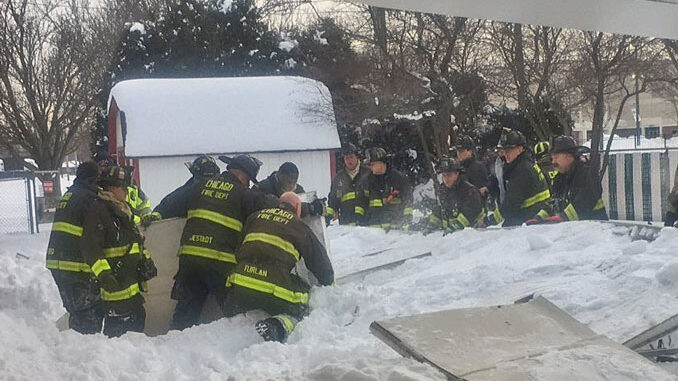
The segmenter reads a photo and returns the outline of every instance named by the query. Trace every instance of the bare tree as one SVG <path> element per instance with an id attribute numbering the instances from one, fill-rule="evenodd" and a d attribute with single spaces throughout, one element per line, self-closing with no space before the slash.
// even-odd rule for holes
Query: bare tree
<path id="1" fill-rule="evenodd" d="M 645 66 L 641 66 L 643 50 L 648 46 L 647 40 L 637 37 L 604 34 L 600 32 L 585 32 L 580 33 L 579 48 L 580 54 L 576 81 L 580 85 L 583 96 L 593 107 L 592 135 L 591 144 L 591 160 L 594 168 L 601 168 L 601 160 L 600 153 L 602 148 L 603 134 L 605 125 L 606 101 L 609 96 L 626 91 L 625 79 L 634 74 L 641 75 L 648 80 L 651 76 L 651 71 Z M 635 96 L 635 89 L 624 96 Z"/>
<path id="2" fill-rule="evenodd" d="M 26 166 L 33 169 L 48 170 L 58 170 L 66 155 L 74 151 L 84 126 L 88 124 L 95 103 L 94 90 L 103 71 L 97 64 L 97 52 L 93 51 L 83 18 L 85 8 L 73 2 L 67 9 L 53 2 L 36 3 L 26 0 L 6 0 L 0 11 L 0 145 L 18 157 L 18 150 L 23 150 L 34 160 L 36 165 L 26 162 Z"/>
<path id="3" fill-rule="evenodd" d="M 493 89 L 505 98 L 515 101 L 524 113 L 531 128 L 540 140 L 546 140 L 555 133 L 547 121 L 548 100 L 561 101 L 565 94 L 572 89 L 565 84 L 572 82 L 567 76 L 567 59 L 571 51 L 571 33 L 562 29 L 542 26 L 533 26 L 517 24 L 508 24 L 495 22 L 490 25 L 487 42 L 496 54 L 498 70 L 489 76 L 494 84 Z M 560 128 L 568 133 L 569 126 L 565 118 L 559 118 Z"/>

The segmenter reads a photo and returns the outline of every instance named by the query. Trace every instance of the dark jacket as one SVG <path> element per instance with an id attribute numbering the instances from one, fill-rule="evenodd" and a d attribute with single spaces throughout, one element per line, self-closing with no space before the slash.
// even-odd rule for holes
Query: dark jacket
<path id="1" fill-rule="evenodd" d="M 532 218 L 541 210 L 547 208 L 546 204 L 550 197 L 550 193 L 547 181 L 539 166 L 534 163 L 526 151 L 512 162 L 505 165 L 503 171 L 503 177 L 506 191 L 504 200 L 499 207 L 499 220 L 495 211 L 494 222 L 499 223 L 503 217 L 504 222 L 504 226 L 518 226 Z"/>
<path id="2" fill-rule="evenodd" d="M 90 265 L 85 260 L 80 248 L 80 240 L 83 234 L 83 226 L 87 210 L 96 203 L 98 189 L 95 185 L 76 179 L 73 184 L 63 196 L 57 206 L 47 251 L 46 260 L 46 267 L 51 270 L 55 276 L 68 276 L 80 273 L 89 275 L 91 271 Z"/>
<path id="3" fill-rule="evenodd" d="M 256 184 L 254 188 L 266 194 L 272 195 L 276 197 L 280 197 L 284 193 L 280 187 L 280 185 L 276 177 L 277 171 L 275 171 L 265 179 Z M 304 189 L 301 185 L 297 184 L 294 192 L 297 194 L 305 193 Z"/>
<path id="4" fill-rule="evenodd" d="M 191 189 L 195 186 L 200 186 L 201 183 L 207 180 L 203 177 L 193 175 L 187 182 L 164 197 L 152 212 L 157 213 L 159 218 L 164 219 L 178 217 L 187 218 L 188 205 L 191 195 Z"/>
<path id="5" fill-rule="evenodd" d="M 452 188 L 442 187 L 439 195 L 440 201 L 440 206 L 435 207 L 432 215 L 428 218 L 432 226 L 455 231 L 470 227 L 481 226 L 485 216 L 483 200 L 478 189 L 469 182 L 461 178 Z"/>
<path id="6" fill-rule="evenodd" d="M 270 294 L 291 303 L 304 304 L 308 303 L 308 293 L 309 285 L 303 283 L 291 273 L 299 260 L 303 258 L 305 265 L 322 285 L 331 285 L 334 280 L 333 269 L 325 249 L 311 230 L 293 211 L 288 205 L 284 204 L 278 207 L 260 210 L 249 217 L 245 226 L 242 244 L 237 253 L 237 265 L 226 285 L 235 285 Z"/>
<path id="7" fill-rule="evenodd" d="M 118 312 L 133 310 L 144 302 L 140 292 L 140 278 L 138 274 L 138 268 L 143 256 L 150 256 L 143 246 L 143 239 L 133 221 L 133 215 L 125 203 L 114 201 L 111 193 L 101 191 L 98 195 L 97 202 L 87 211 L 83 227 L 83 235 L 81 240 L 80 247 L 95 276 L 100 280 L 102 301 L 115 305 L 114 309 Z M 117 285 L 111 288 L 109 279 L 112 275 Z"/>
<path id="8" fill-rule="evenodd" d="M 412 221 L 412 210 L 413 189 L 408 178 L 400 172 L 388 167 L 386 173 L 378 176 L 371 173 L 362 179 L 359 188 L 359 199 L 354 212 L 359 215 L 359 224 L 366 226 L 385 227 L 402 226 Z"/>
<path id="9" fill-rule="evenodd" d="M 245 220 L 251 213 L 264 208 L 278 205 L 277 199 L 246 187 L 231 172 L 225 172 L 207 180 L 192 189 L 188 203 L 187 220 L 181 237 L 179 255 L 199 258 L 205 265 L 214 267 L 223 272 L 225 277 L 236 262 L 235 252 L 242 233 Z"/>
<path id="10" fill-rule="evenodd" d="M 608 220 L 608 218 L 602 198 L 602 188 L 596 172 L 592 170 L 589 163 L 576 160 L 572 171 L 567 174 L 558 173 L 554 179 L 552 189 L 552 196 L 554 208 L 554 213 L 560 214 L 564 218 L 570 221 L 583 220 Z"/>
<path id="11" fill-rule="evenodd" d="M 369 167 L 365 166 L 360 166 L 359 171 L 352 180 L 346 169 L 339 171 L 332 182 L 330 192 L 328 196 L 328 205 L 327 212 L 330 217 L 339 212 L 339 222 L 341 225 L 357 223 L 357 216 L 355 212 L 355 207 L 358 201 L 358 197 L 357 192 L 360 181 L 370 173 Z"/>
<path id="12" fill-rule="evenodd" d="M 477 188 L 488 187 L 489 185 L 489 174 L 487 168 L 479 161 L 474 156 L 462 162 L 462 165 L 465 171 L 464 175 L 466 179 L 470 183 Z"/>

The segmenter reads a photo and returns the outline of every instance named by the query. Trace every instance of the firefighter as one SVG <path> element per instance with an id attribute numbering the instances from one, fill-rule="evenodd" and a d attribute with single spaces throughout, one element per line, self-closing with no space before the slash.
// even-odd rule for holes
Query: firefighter
<path id="1" fill-rule="evenodd" d="M 299 173 L 298 167 L 293 162 L 285 162 L 280 166 L 278 170 L 273 172 L 265 179 L 255 185 L 255 188 L 264 193 L 272 195 L 277 198 L 286 192 L 293 192 L 297 194 L 305 193 L 304 188 L 298 183 Z M 310 215 L 319 216 L 326 214 L 325 210 L 325 206 L 322 199 L 317 199 L 310 203 L 302 203 L 302 218 Z"/>
<path id="2" fill-rule="evenodd" d="M 143 238 L 134 223 L 132 212 L 125 201 L 129 178 L 123 167 L 111 166 L 101 173 L 99 183 L 103 189 L 98 192 L 96 203 L 87 211 L 83 226 L 83 233 L 80 247 L 98 281 L 105 314 L 103 333 L 110 337 L 117 337 L 129 331 L 143 332 L 145 324 L 145 312 L 141 293 L 144 283 L 158 274 L 148 251 L 143 247 Z"/>
<path id="3" fill-rule="evenodd" d="M 100 332 L 102 327 L 103 311 L 101 307 L 99 287 L 92 275 L 90 266 L 85 260 L 80 249 L 80 241 L 83 234 L 83 224 L 87 210 L 96 203 L 98 189 L 96 182 L 98 175 L 98 168 L 95 162 L 86 162 L 79 165 L 76 171 L 76 177 L 73 184 L 63 196 L 57 206 L 47 251 L 46 266 L 50 270 L 58 288 L 64 307 L 69 314 L 69 327 L 82 334 L 92 334 Z"/>
<path id="4" fill-rule="evenodd" d="M 369 167 L 360 164 L 359 152 L 355 145 L 350 143 L 343 149 L 343 155 L 344 169 L 338 172 L 332 181 L 331 188 L 328 198 L 328 203 L 326 221 L 329 226 L 331 220 L 339 219 L 339 224 L 344 225 L 355 225 L 357 221 L 355 210 L 357 199 L 357 189 L 361 179 L 368 175 L 370 171 Z"/>
<path id="5" fill-rule="evenodd" d="M 190 191 L 194 186 L 198 186 L 210 178 L 219 174 L 220 169 L 216 162 L 212 157 L 205 155 L 201 155 L 192 162 L 186 162 L 185 164 L 189 170 L 192 176 L 186 183 L 173 191 L 162 199 L 160 203 L 156 206 L 152 213 L 145 216 L 142 220 L 142 225 L 147 226 L 154 221 L 176 217 L 181 217 L 185 218 L 187 215 Z"/>
<path id="6" fill-rule="evenodd" d="M 530 159 L 530 154 L 526 149 L 527 142 L 523 134 L 515 130 L 505 130 L 501 137 L 498 148 L 503 149 L 505 162 L 503 169 L 503 183 L 505 187 L 504 199 L 488 218 L 487 225 L 499 224 L 503 221 L 503 226 L 518 226 L 530 219 L 541 210 L 546 208 L 546 204 L 550 198 L 550 193 L 547 180 L 539 167 Z"/>
<path id="7" fill-rule="evenodd" d="M 535 145 L 533 150 L 535 159 L 540 168 L 542 172 L 548 179 L 549 186 L 552 184 L 553 180 L 558 173 L 555 169 L 552 163 L 550 151 L 550 143 L 547 141 L 543 141 L 536 144 Z"/>
<path id="8" fill-rule="evenodd" d="M 445 233 L 449 233 L 471 227 L 482 227 L 485 216 L 483 200 L 479 190 L 463 177 L 464 165 L 453 159 L 443 158 L 439 165 L 439 171 L 442 175 L 442 179 L 443 185 L 438 196 L 440 201 L 439 205 L 433 208 L 433 212 L 428 218 L 428 222 L 429 228 L 442 229 Z"/>
<path id="9" fill-rule="evenodd" d="M 601 197 L 602 189 L 597 173 L 584 158 L 581 154 L 589 148 L 577 146 L 573 138 L 566 136 L 559 136 L 553 139 L 553 146 L 551 150 L 551 157 L 553 165 L 558 172 L 553 181 L 552 189 L 553 210 L 550 214 L 545 208 L 539 212 L 535 218 L 528 221 L 528 225 L 546 222 L 550 223 L 566 221 L 591 220 L 609 220 Z"/>
<path id="10" fill-rule="evenodd" d="M 667 211 L 665 219 L 665 226 L 674 226 L 678 227 L 678 165 L 676 168 L 674 179 L 674 184 L 672 189 L 668 196 L 668 200 Z"/>
<path id="11" fill-rule="evenodd" d="M 229 317 L 252 310 L 260 309 L 272 316 L 255 324 L 256 330 L 267 341 L 284 342 L 297 324 L 307 313 L 310 286 L 303 280 L 291 272 L 302 257 L 307 268 L 318 280 L 321 285 L 331 285 L 334 280 L 333 269 L 325 249 L 313 232 L 300 218 L 301 212 L 301 202 L 298 195 L 292 192 L 282 194 L 278 207 L 261 210 L 248 218 L 243 233 L 242 243 L 237 252 L 237 264 L 234 271 L 228 278 L 225 286 L 229 289 L 224 308 L 224 314 Z"/>
<path id="12" fill-rule="evenodd" d="M 133 173 L 135 169 L 133 166 L 126 166 L 125 170 L 130 179 L 128 183 L 125 201 L 130 207 L 133 214 L 134 223 L 137 225 L 141 224 L 142 219 L 152 213 L 150 200 L 141 189 L 138 185 L 134 184 L 133 177 Z"/>
<path id="13" fill-rule="evenodd" d="M 172 319 L 170 328 L 182 330 L 198 323 L 205 301 L 209 294 L 213 294 L 221 307 L 225 294 L 225 278 L 231 273 L 236 262 L 235 253 L 246 218 L 255 211 L 278 205 L 277 198 L 249 188 L 251 181 L 255 183 L 261 162 L 249 155 L 239 155 L 233 158 L 220 155 L 219 159 L 228 164 L 226 171 L 207 180 L 199 186 L 192 188 L 189 197 L 186 223 L 181 237 L 179 253 L 179 267 L 170 297 L 178 301 Z"/>
<path id="14" fill-rule="evenodd" d="M 150 201 L 140 187 L 134 184 L 132 180 L 134 168 L 133 166 L 126 166 L 125 170 L 130 179 L 128 183 L 127 190 L 128 193 L 125 199 L 125 201 L 133 212 L 135 225 L 141 224 L 142 218 L 152 213 L 151 212 Z M 93 156 L 93 160 L 97 163 L 101 172 L 105 171 L 108 168 L 116 165 L 115 160 L 107 153 L 103 151 L 99 151 Z"/>
<path id="15" fill-rule="evenodd" d="M 355 209 L 360 225 L 389 229 L 394 228 L 407 228 L 412 219 L 413 210 L 411 205 L 413 196 L 413 190 L 409 180 L 405 175 L 393 168 L 388 162 L 387 152 L 378 146 L 367 150 L 367 160 L 370 165 L 371 173 L 362 179 L 359 187 L 358 200 Z"/>
<path id="16" fill-rule="evenodd" d="M 489 183 L 489 174 L 486 167 L 477 159 L 474 153 L 475 148 L 475 144 L 472 138 L 468 136 L 461 136 L 459 139 L 459 143 L 456 147 L 457 158 L 463 167 L 464 171 L 464 175 L 469 182 L 478 189 L 483 197 L 487 196 Z"/>

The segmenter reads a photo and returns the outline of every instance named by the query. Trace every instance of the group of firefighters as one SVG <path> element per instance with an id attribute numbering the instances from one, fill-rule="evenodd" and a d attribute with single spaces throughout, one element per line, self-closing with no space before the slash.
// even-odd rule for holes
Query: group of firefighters
<path id="1" fill-rule="evenodd" d="M 179 246 L 179 267 L 171 293 L 177 303 L 169 328 L 180 330 L 198 324 L 208 295 L 213 294 L 226 317 L 254 310 L 262 310 L 271 316 L 256 323 L 256 331 L 267 340 L 284 342 L 297 324 L 308 312 L 309 285 L 292 271 L 301 259 L 322 286 L 333 284 L 334 274 L 326 249 L 301 217 L 324 215 L 328 224 L 335 220 L 340 224 L 429 232 L 439 230 L 449 233 L 471 227 L 530 225 L 566 221 L 607 219 L 598 173 L 586 161 L 586 149 L 567 136 L 560 136 L 529 149 L 524 135 L 517 131 L 505 129 L 498 144 L 495 163 L 483 164 L 476 158 L 474 141 L 469 137 L 460 137 L 454 158 L 444 158 L 434 165 L 443 183 L 436 187 L 436 203 L 431 213 L 413 223 L 413 188 L 407 176 L 394 168 L 386 151 L 376 146 L 365 151 L 363 161 L 357 148 L 350 143 L 342 150 L 344 167 L 333 179 L 326 206 L 321 199 L 306 204 L 297 194 L 305 192 L 297 182 L 300 170 L 289 161 L 260 183 L 256 179 L 262 163 L 252 156 L 219 157 L 228 167 L 223 173 L 213 158 L 203 155 L 187 165 L 192 177 L 183 185 L 169 194 L 151 211 L 149 201 L 132 180 L 132 168 L 120 167 L 106 154 L 78 166 L 74 183 L 58 204 L 47 253 L 47 267 L 51 270 L 69 317 L 69 326 L 82 334 L 102 332 L 112 338 L 128 331 L 143 331 L 145 322 L 142 293 L 146 282 L 158 274 L 138 226 L 147 226 L 157 220 L 175 217 L 187 218 Z"/>

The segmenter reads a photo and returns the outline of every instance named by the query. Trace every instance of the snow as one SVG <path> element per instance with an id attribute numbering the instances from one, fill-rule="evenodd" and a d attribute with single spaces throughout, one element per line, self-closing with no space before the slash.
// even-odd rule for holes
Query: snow
<path id="1" fill-rule="evenodd" d="M 224 13 L 225 14 L 231 11 L 232 5 L 233 5 L 233 1 L 231 0 L 223 0 L 220 5 L 219 8 L 220 12 Z"/>
<path id="2" fill-rule="evenodd" d="M 655 241 L 640 243 L 614 233 L 620 229 L 603 223 L 583 222 L 507 229 L 467 230 L 446 236 L 436 233 L 426 236 L 376 229 L 332 226 L 328 229 L 333 262 L 337 276 L 430 251 L 432 256 L 407 262 L 399 267 L 366 275 L 364 281 L 314 289 L 311 298 L 312 313 L 295 330 L 287 344 L 263 343 L 251 326 L 257 314 L 236 317 L 154 338 L 134 333 L 110 340 L 101 335 L 81 336 L 70 331 L 58 332 L 53 322 L 64 313 L 53 279 L 44 267 L 44 255 L 49 233 L 44 231 L 38 235 L 0 235 L 0 325 L 0 374 L 20 379 L 115 379 L 122 380 L 167 379 L 174 380 L 207 379 L 257 380 L 266 379 L 304 380 L 445 380 L 434 368 L 401 357 L 368 333 L 373 320 L 449 309 L 506 304 L 536 291 L 595 331 L 620 342 L 678 312 L 678 281 L 678 260 L 674 259 L 678 240 L 678 230 L 664 229 Z M 613 359 L 590 370 L 597 380 L 603 375 L 609 380 L 630 379 L 630 373 L 652 375 L 652 369 L 641 369 L 642 364 L 619 364 Z M 573 351 L 561 357 L 545 356 L 531 360 L 543 363 L 542 381 L 560 366 L 573 366 L 583 354 Z M 669 365 L 665 367 L 678 375 L 678 367 Z M 383 253 L 362 257 L 380 249 Z"/>
<path id="3" fill-rule="evenodd" d="M 125 114 L 127 129 L 125 152 L 128 157 L 144 157 L 190 155 L 205 153 L 245 153 L 335 149 L 341 147 L 332 106 L 332 99 L 328 89 L 320 82 L 300 77 L 281 77 L 222 78 L 168 79 L 142 79 L 119 82 L 111 91 L 111 97 Z"/>
<path id="4" fill-rule="evenodd" d="M 641 135 L 640 145 L 636 145 L 635 136 L 627 137 L 622 137 L 614 135 L 612 142 L 611 150 L 618 151 L 626 151 L 631 152 L 637 149 L 648 150 L 652 150 L 656 152 L 662 152 L 666 150 L 666 148 L 678 148 L 678 137 L 673 137 L 669 139 L 657 138 L 652 138 L 648 139 Z M 607 147 L 608 140 L 610 139 L 610 135 L 604 135 L 603 147 Z M 584 143 L 584 146 L 591 147 L 591 142 L 590 140 Z"/>
<path id="5" fill-rule="evenodd" d="M 146 33 L 145 25 L 141 23 L 137 22 L 133 22 L 130 28 L 129 29 L 130 32 L 138 32 L 142 35 L 145 35 Z"/>
<path id="6" fill-rule="evenodd" d="M 298 41 L 292 38 L 292 34 L 291 33 L 281 32 L 281 40 L 278 47 L 281 50 L 285 50 L 283 51 L 289 52 L 298 46 Z"/>

